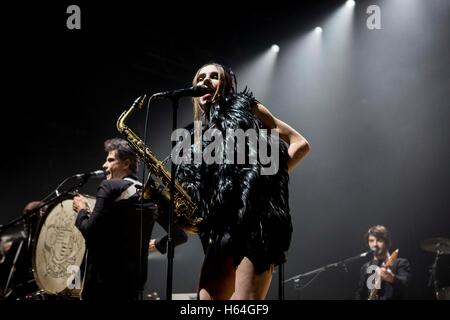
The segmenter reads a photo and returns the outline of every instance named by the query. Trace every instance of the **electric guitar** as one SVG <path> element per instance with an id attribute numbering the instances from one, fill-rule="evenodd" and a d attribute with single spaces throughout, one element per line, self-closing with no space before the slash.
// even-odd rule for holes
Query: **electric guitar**
<path id="1" fill-rule="evenodd" d="M 381 281 L 382 281 L 380 277 L 378 277 L 378 281 L 376 280 L 378 283 L 377 282 L 372 290 L 371 288 L 368 298 L 368 300 L 378 300 L 378 293 L 379 289 L 377 289 L 377 287 L 380 288 L 381 286 Z M 389 257 L 384 265 L 385 268 L 389 270 L 393 265 L 398 256 L 399 249 L 396 249 Z"/>

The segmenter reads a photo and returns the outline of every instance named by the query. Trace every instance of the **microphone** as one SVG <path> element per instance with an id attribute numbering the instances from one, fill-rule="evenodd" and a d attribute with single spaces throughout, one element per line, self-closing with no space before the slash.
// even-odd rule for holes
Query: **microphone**
<path id="1" fill-rule="evenodd" d="M 372 253 L 374 253 L 375 255 L 376 249 L 377 248 L 369 248 L 371 249 L 361 254 L 360 253 L 360 257 L 364 257 Z"/>
<path id="2" fill-rule="evenodd" d="M 177 99 L 184 96 L 197 97 L 202 96 L 206 94 L 211 92 L 211 90 L 208 86 L 204 85 L 196 85 L 198 86 L 194 86 L 187 88 L 157 93 L 152 96 L 152 98 L 161 99 Z"/>
<path id="3" fill-rule="evenodd" d="M 74 176 L 79 179 L 99 178 L 102 179 L 105 177 L 105 171 L 101 170 L 97 170 L 95 171 L 87 173 L 77 174 Z"/>

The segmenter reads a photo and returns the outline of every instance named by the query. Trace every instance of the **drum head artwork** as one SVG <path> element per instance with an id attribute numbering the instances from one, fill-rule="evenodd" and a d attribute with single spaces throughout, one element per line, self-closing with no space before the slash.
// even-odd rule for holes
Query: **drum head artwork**
<path id="1" fill-rule="evenodd" d="M 35 278 L 37 283 L 41 289 L 50 294 L 79 295 L 81 290 L 81 274 L 80 269 L 84 258 L 85 250 L 85 241 L 82 235 L 75 225 L 77 214 L 72 207 L 72 197 L 62 199 L 53 206 L 49 208 L 43 216 L 39 226 L 34 245 L 33 260 L 33 266 Z M 95 203 L 95 199 L 89 198 L 89 204 L 92 209 Z"/>

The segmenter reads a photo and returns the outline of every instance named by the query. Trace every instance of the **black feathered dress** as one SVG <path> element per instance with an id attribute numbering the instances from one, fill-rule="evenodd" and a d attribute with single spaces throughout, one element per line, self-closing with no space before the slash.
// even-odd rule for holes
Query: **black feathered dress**
<path id="1" fill-rule="evenodd" d="M 261 175 L 262 164 L 258 155 L 256 163 L 248 160 L 245 164 L 212 163 L 208 165 L 203 160 L 201 164 L 182 164 L 177 166 L 176 178 L 189 192 L 193 200 L 199 206 L 199 214 L 205 219 L 200 236 L 207 259 L 212 259 L 220 263 L 221 259 L 232 256 L 236 267 L 245 256 L 253 263 L 257 274 L 269 269 L 271 264 L 277 265 L 286 261 L 286 253 L 290 244 L 292 232 L 292 225 L 288 200 L 288 187 L 289 177 L 287 167 L 288 155 L 286 142 L 273 135 L 259 135 L 263 123 L 251 112 L 257 102 L 251 93 L 245 91 L 240 93 L 224 97 L 210 107 L 207 113 L 208 119 L 205 129 L 213 128 L 220 131 L 225 140 L 227 129 L 255 130 L 258 134 L 258 144 L 265 143 L 271 152 L 276 152 L 275 146 L 279 145 L 279 154 L 278 169 L 274 175 Z M 257 153 L 257 145 L 246 142 L 246 161 L 251 154 Z M 203 150 L 209 144 L 203 141 Z M 222 149 L 225 158 L 225 147 Z"/>

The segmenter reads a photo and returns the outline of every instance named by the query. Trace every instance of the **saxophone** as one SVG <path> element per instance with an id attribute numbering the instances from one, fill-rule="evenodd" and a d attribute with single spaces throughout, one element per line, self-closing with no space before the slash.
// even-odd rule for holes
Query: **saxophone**
<path id="1" fill-rule="evenodd" d="M 136 134 L 126 125 L 126 121 L 137 108 L 142 109 L 146 95 L 137 98 L 129 109 L 123 112 L 117 121 L 117 130 L 124 135 L 128 143 L 132 149 L 143 162 L 149 171 L 149 174 L 142 193 L 143 199 L 149 199 L 155 193 L 160 196 L 153 198 L 159 207 L 167 207 L 170 201 L 170 192 L 169 187 L 171 179 L 171 174 L 167 171 L 162 162 L 157 159 L 153 153 Z M 174 219 L 176 224 L 188 232 L 197 234 L 201 233 L 201 226 L 204 219 L 196 216 L 197 207 L 183 188 L 178 182 L 175 182 L 174 201 Z"/>

